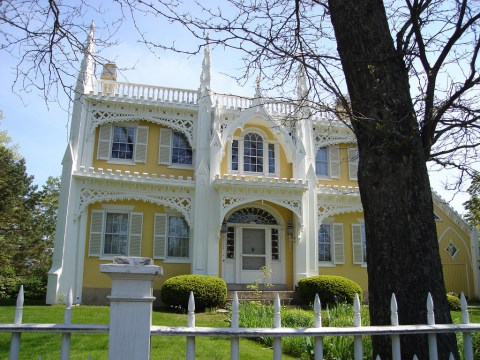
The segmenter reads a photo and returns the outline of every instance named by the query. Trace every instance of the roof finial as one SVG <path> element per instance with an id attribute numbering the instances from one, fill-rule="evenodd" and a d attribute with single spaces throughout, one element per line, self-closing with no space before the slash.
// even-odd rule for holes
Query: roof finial
<path id="1" fill-rule="evenodd" d="M 256 84 L 255 93 L 253 101 L 253 105 L 256 106 L 257 106 L 262 104 L 262 97 L 260 83 L 261 85 L 261 74 L 259 73 L 256 79 Z"/>
<path id="2" fill-rule="evenodd" d="M 205 35 L 205 41 L 206 43 L 204 49 L 204 58 L 202 64 L 202 71 L 200 79 L 200 90 L 203 95 L 207 95 L 206 94 L 204 94 L 209 92 L 211 88 L 210 84 L 211 80 L 210 67 L 210 40 L 209 35 L 207 32 Z"/>
<path id="3" fill-rule="evenodd" d="M 297 97 L 302 100 L 306 98 L 308 94 L 308 90 L 306 74 L 305 68 L 302 62 L 299 65 L 297 80 Z"/>

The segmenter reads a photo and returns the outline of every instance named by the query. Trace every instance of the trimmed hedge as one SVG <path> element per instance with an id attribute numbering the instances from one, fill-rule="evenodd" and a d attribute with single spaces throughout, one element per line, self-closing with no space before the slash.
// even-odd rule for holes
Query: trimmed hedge
<path id="1" fill-rule="evenodd" d="M 171 307 L 179 307 L 187 310 L 190 293 L 193 291 L 195 302 L 195 311 L 205 311 L 206 308 L 215 308 L 225 305 L 227 293 L 227 288 L 224 280 L 213 276 L 197 275 L 181 275 L 167 279 L 161 289 L 161 298 L 163 303 Z"/>
<path id="2" fill-rule="evenodd" d="M 447 300 L 449 304 L 449 309 L 452 311 L 456 311 L 461 310 L 461 301 L 459 297 L 455 295 L 449 293 L 448 295 L 447 293 Z"/>
<path id="3" fill-rule="evenodd" d="M 361 303 L 363 300 L 363 292 L 361 287 L 355 282 L 349 279 L 339 276 L 319 275 L 301 279 L 298 283 L 298 287 L 303 298 L 307 304 L 312 304 L 314 301 L 316 293 L 319 295 L 322 306 L 333 305 L 340 303 L 353 303 L 355 294 L 357 292 Z"/>

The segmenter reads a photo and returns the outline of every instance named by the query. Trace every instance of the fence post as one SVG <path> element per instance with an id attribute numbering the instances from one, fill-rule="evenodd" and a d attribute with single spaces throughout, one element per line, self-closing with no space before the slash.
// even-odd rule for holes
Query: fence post
<path id="1" fill-rule="evenodd" d="M 467 332 L 463 332 L 464 355 L 464 359 L 469 360 L 474 360 L 473 353 L 472 334 Z M 470 323 L 468 310 L 467 307 L 467 302 L 463 292 L 461 294 L 461 306 L 462 320 L 462 324 L 468 324 Z"/>
<path id="2" fill-rule="evenodd" d="M 117 257 L 112 264 L 100 264 L 100 270 L 112 278 L 112 289 L 109 297 L 110 303 L 109 346 L 108 360 L 129 360 L 133 359 L 144 360 L 150 359 L 150 339 L 151 327 L 153 295 L 153 280 L 155 276 L 163 274 L 162 267 L 153 265 L 152 259 L 136 257 Z"/>
<path id="3" fill-rule="evenodd" d="M 321 311 L 321 303 L 318 294 L 315 295 L 314 306 L 314 324 L 315 328 L 321 328 L 322 326 Z M 315 360 L 322 360 L 323 358 L 323 337 L 319 336 L 315 336 L 317 337 L 314 337 L 314 352 Z"/>
<path id="4" fill-rule="evenodd" d="M 21 333 L 12 333 L 11 336 L 10 349 L 9 360 L 16 360 L 19 358 L 20 346 L 21 337 Z M 19 293 L 17 297 L 16 308 L 14 318 L 14 324 L 22 324 L 23 314 L 24 295 L 23 284 L 20 287 Z"/>
<path id="5" fill-rule="evenodd" d="M 359 298 L 358 293 L 355 293 L 353 311 L 354 309 L 354 326 L 357 327 L 361 327 L 361 307 Z M 357 360 L 362 360 L 363 358 L 362 340 L 362 336 L 358 336 L 354 336 L 354 359 Z"/>
<path id="6" fill-rule="evenodd" d="M 195 305 L 193 292 L 191 291 L 189 296 L 188 309 L 187 326 L 190 327 L 195 327 Z M 186 341 L 186 359 L 189 360 L 194 360 L 195 358 L 195 337 L 193 336 L 187 336 Z"/>
<path id="7" fill-rule="evenodd" d="M 274 312 L 273 327 L 276 328 L 280 328 L 281 326 L 281 319 L 280 308 L 281 310 L 279 294 L 277 292 L 274 301 Z M 273 358 L 276 360 L 281 360 L 282 356 L 282 338 L 280 337 L 274 337 L 273 340 Z"/>
<path id="8" fill-rule="evenodd" d="M 66 302 L 66 306 L 64 316 L 64 325 L 71 325 L 72 313 L 73 294 L 71 286 L 68 291 Z M 63 333 L 62 337 L 62 341 L 60 359 L 63 360 L 67 360 L 69 359 L 71 339 L 71 333 Z"/>
<path id="9" fill-rule="evenodd" d="M 401 358 L 400 337 L 401 336 L 397 334 L 395 335 L 391 335 L 392 351 L 392 359 L 395 360 L 400 360 Z M 394 326 L 399 326 L 398 311 L 398 306 L 395 295 L 393 292 L 391 299 L 391 325 Z"/>
<path id="10" fill-rule="evenodd" d="M 429 357 L 429 358 L 434 360 L 438 359 L 437 345 L 436 334 L 428 334 Z M 429 291 L 427 298 L 427 321 L 428 325 L 435 325 L 435 321 L 434 308 L 433 300 L 430 292 Z"/>
<path id="11" fill-rule="evenodd" d="M 232 304 L 232 315 L 231 328 L 234 329 L 238 329 L 239 327 L 239 304 L 238 295 L 236 291 L 235 291 L 233 295 Z M 239 358 L 239 338 L 237 337 L 232 336 L 231 339 L 231 360 L 238 360 Z"/>

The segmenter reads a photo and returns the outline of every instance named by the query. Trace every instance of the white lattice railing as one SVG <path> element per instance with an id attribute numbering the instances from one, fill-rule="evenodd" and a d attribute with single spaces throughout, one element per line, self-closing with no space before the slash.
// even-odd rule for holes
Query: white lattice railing
<path id="1" fill-rule="evenodd" d="M 116 96 L 126 98 L 139 99 L 143 99 L 151 101 L 176 103 L 197 104 L 198 100 L 198 91 L 185 89 L 171 88 L 138 84 L 112 81 L 102 80 L 97 83 L 97 94 Z"/>
<path id="2" fill-rule="evenodd" d="M 151 336 L 175 336 L 186 337 L 186 359 L 195 359 L 195 337 L 217 336 L 230 338 L 231 359 L 240 359 L 239 339 L 266 336 L 273 337 L 273 359 L 282 359 L 282 337 L 313 337 L 315 359 L 323 359 L 323 336 L 349 336 L 354 338 L 354 360 L 362 359 L 362 336 L 383 335 L 390 336 L 392 352 L 391 358 L 397 360 L 401 359 L 400 335 L 428 334 L 429 359 L 438 359 L 436 334 L 445 333 L 462 333 L 464 346 L 462 350 L 465 360 L 473 360 L 472 332 L 480 332 L 480 324 L 470 324 L 466 298 L 461 294 L 462 324 L 435 324 L 433 301 L 429 294 L 427 301 L 427 325 L 399 325 L 396 299 L 393 294 L 391 301 L 391 326 L 361 326 L 360 302 L 357 295 L 354 302 L 354 326 L 338 328 L 332 327 L 322 327 L 320 299 L 316 297 L 314 305 L 314 328 L 282 328 L 280 300 L 278 293 L 274 301 L 273 328 L 239 328 L 239 301 L 236 293 L 233 293 L 231 327 L 227 328 L 195 327 L 195 306 L 193 293 L 190 294 L 186 327 L 152 326 L 141 329 L 131 322 L 132 317 L 118 315 L 117 309 L 123 314 L 128 306 L 138 318 L 146 317 L 139 310 L 151 313 L 151 308 L 145 307 L 145 302 L 153 298 L 138 293 L 138 289 L 131 286 L 132 295 L 125 293 L 126 286 L 119 291 L 112 288 L 111 301 L 117 303 L 118 307 L 110 307 L 110 325 L 87 324 L 71 324 L 72 291 L 68 293 L 63 324 L 22 324 L 23 302 L 23 286 L 20 291 L 13 324 L 0 324 L 0 332 L 11 333 L 10 360 L 15 360 L 19 358 L 22 333 L 42 332 L 47 333 L 62 333 L 61 360 L 69 359 L 71 333 L 109 333 L 109 360 L 131 360 L 126 349 L 132 350 L 134 342 L 137 347 L 139 341 L 137 334 L 142 332 Z M 144 349 L 140 346 L 135 349 L 135 360 L 149 359 L 150 342 L 145 340 Z M 130 319 L 130 322 L 121 324 L 118 319 Z M 120 339 L 112 338 L 119 335 L 118 329 L 122 330 Z M 452 353 L 449 359 L 454 359 Z"/>

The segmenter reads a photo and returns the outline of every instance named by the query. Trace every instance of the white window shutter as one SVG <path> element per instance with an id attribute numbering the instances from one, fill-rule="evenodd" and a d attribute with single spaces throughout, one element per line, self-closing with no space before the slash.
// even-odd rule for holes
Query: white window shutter
<path id="1" fill-rule="evenodd" d="M 111 130 L 112 126 L 110 125 L 101 125 L 99 129 L 98 147 L 97 152 L 97 159 L 100 160 L 109 160 L 111 148 L 111 143 L 110 145 L 111 137 Z"/>
<path id="2" fill-rule="evenodd" d="M 154 233 L 153 258 L 156 259 L 164 259 L 166 251 L 167 227 L 167 215 L 165 214 L 155 213 L 154 229 Z"/>
<path id="3" fill-rule="evenodd" d="M 146 163 L 147 153 L 148 136 L 148 132 L 149 128 L 146 126 L 137 126 L 136 131 L 135 154 L 135 162 Z"/>
<path id="4" fill-rule="evenodd" d="M 344 241 L 343 224 L 342 224 L 337 223 L 333 224 L 333 244 L 334 252 L 333 257 L 335 265 L 336 264 L 344 264 Z"/>
<path id="5" fill-rule="evenodd" d="M 158 164 L 165 164 L 169 165 L 171 161 L 171 137 L 172 131 L 171 129 L 162 128 L 160 131 L 159 154 Z"/>
<path id="6" fill-rule="evenodd" d="M 352 180 L 358 180 L 358 174 L 357 176 L 358 168 L 358 148 L 354 147 L 355 148 L 348 148 L 348 159 L 349 179 Z"/>
<path id="7" fill-rule="evenodd" d="M 101 256 L 101 246 L 103 237 L 104 225 L 104 211 L 100 210 L 93 210 L 91 214 L 90 230 L 89 249 L 89 256 Z"/>
<path id="8" fill-rule="evenodd" d="M 337 145 L 330 145 L 329 148 L 330 173 L 331 178 L 340 178 L 340 161 L 339 146 Z"/>
<path id="9" fill-rule="evenodd" d="M 129 240 L 129 250 L 128 252 L 129 256 L 141 256 L 141 251 L 142 231 L 143 217 L 143 213 L 138 213 L 132 212 L 130 217 Z"/>
<path id="10" fill-rule="evenodd" d="M 363 264 L 362 243 L 362 235 L 361 237 L 362 225 L 360 224 L 352 224 L 352 235 L 353 257 L 353 263 L 356 264 Z"/>

